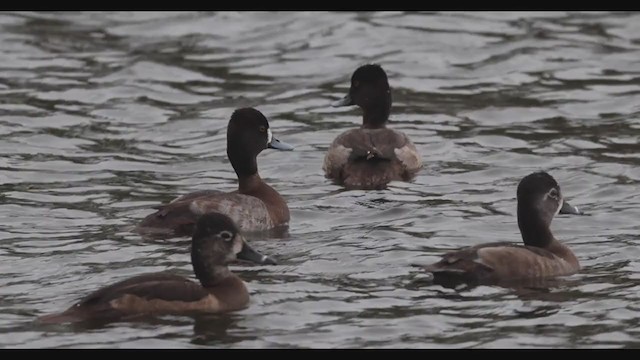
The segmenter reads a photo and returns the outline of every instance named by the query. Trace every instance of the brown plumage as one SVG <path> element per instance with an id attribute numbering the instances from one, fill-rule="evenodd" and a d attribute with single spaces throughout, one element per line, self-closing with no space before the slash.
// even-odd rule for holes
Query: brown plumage
<path id="1" fill-rule="evenodd" d="M 273 260 L 256 252 L 244 240 L 237 227 L 230 218 L 222 214 L 212 213 L 202 216 L 198 221 L 192 239 L 191 255 L 194 272 L 200 284 L 180 276 L 164 272 L 139 275 L 116 283 L 91 293 L 62 313 L 43 316 L 38 320 L 42 323 L 77 322 L 86 321 L 112 321 L 129 319 L 143 315 L 195 313 L 200 312 L 214 313 L 239 310 L 248 306 L 249 294 L 243 281 L 226 266 L 237 258 L 263 264 L 275 264 Z"/>
<path id="2" fill-rule="evenodd" d="M 356 105 L 363 109 L 363 122 L 361 128 L 348 130 L 337 137 L 330 146 L 324 160 L 323 167 L 326 177 L 348 189 L 384 189 L 390 181 L 411 181 L 423 166 L 421 157 L 410 139 L 402 132 L 386 128 L 391 108 L 391 93 L 386 73 L 379 65 L 363 65 L 352 74 L 350 93 L 343 99 L 334 104 L 334 106 L 345 106 Z"/>
<path id="3" fill-rule="evenodd" d="M 448 253 L 438 262 L 425 267 L 426 271 L 433 273 L 435 283 L 451 286 L 455 286 L 461 283 L 476 284 L 498 284 L 531 279 L 537 279 L 574 274 L 581 269 L 579 261 L 570 249 L 553 237 L 549 227 L 555 213 L 580 214 L 582 213 L 563 199 L 559 185 L 550 175 L 544 172 L 537 172 L 524 177 L 518 187 L 517 195 L 518 205 L 518 222 L 525 246 L 504 242 L 498 242 L 479 245 Z"/>
<path id="4" fill-rule="evenodd" d="M 241 230 L 246 232 L 263 231 L 278 227 L 287 226 L 290 219 L 289 209 L 285 200 L 279 193 L 259 177 L 256 158 L 261 151 L 267 148 L 282 150 L 293 150 L 291 146 L 280 141 L 273 137 L 267 120 L 262 113 L 252 108 L 236 109 L 229 122 L 227 132 L 227 154 L 238 177 L 238 190 L 229 193 L 213 190 L 205 190 L 184 195 L 165 205 L 158 207 L 156 212 L 145 217 L 137 227 L 138 232 L 147 234 L 154 233 L 180 236 L 191 235 L 195 223 L 199 216 L 211 212 L 219 212 L 229 215 Z"/>

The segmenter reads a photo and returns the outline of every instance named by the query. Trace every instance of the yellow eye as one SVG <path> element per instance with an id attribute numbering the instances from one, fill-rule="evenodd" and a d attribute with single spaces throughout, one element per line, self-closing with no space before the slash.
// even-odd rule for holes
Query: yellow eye
<path id="1" fill-rule="evenodd" d="M 262 132 L 266 132 L 266 127 L 264 126 L 260 126 L 259 131 Z"/>

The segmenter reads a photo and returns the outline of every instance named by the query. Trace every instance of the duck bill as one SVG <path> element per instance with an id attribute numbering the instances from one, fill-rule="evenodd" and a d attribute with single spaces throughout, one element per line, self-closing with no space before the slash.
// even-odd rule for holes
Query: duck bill
<path id="1" fill-rule="evenodd" d="M 279 140 L 273 136 L 271 131 L 272 130 L 268 129 L 268 140 L 267 147 L 269 148 L 278 150 L 283 151 L 291 151 L 295 148 L 291 145 L 286 143 Z"/>
<path id="2" fill-rule="evenodd" d="M 268 145 L 269 148 L 278 150 L 283 151 L 291 151 L 295 148 L 291 145 L 281 141 L 274 137 L 271 140 Z"/>
<path id="3" fill-rule="evenodd" d="M 271 258 L 258 252 L 248 245 L 250 244 L 243 240 L 243 246 L 241 251 L 236 255 L 238 259 L 247 261 L 263 265 L 276 265 L 277 263 Z"/>
<path id="4" fill-rule="evenodd" d="M 331 105 L 334 107 L 341 107 L 354 105 L 351 97 L 348 93 L 345 97 L 332 103 Z"/>
<path id="5" fill-rule="evenodd" d="M 583 215 L 584 213 L 577 208 L 578 207 L 573 206 L 566 201 L 563 200 L 563 204 L 561 208 L 560 209 L 559 214 L 568 214 L 579 215 Z"/>

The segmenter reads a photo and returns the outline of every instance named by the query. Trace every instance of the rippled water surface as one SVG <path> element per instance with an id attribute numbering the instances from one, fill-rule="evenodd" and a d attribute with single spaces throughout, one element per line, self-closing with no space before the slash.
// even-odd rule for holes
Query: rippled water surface
<path id="1" fill-rule="evenodd" d="M 640 341 L 640 13 L 125 13 L 3 13 L 0 23 L 0 347 L 394 347 L 638 347 Z M 226 125 L 233 108 L 255 106 L 269 117 L 275 135 L 297 147 L 294 152 L 264 151 L 258 158 L 261 176 L 288 200 L 292 215 L 288 235 L 252 239 L 255 248 L 280 260 L 278 266 L 233 266 L 247 284 L 253 299 L 249 308 L 232 314 L 197 317 L 172 316 L 89 329 L 33 324 L 37 316 L 62 310 L 95 288 L 139 273 L 168 270 L 192 277 L 188 239 L 148 240 L 129 230 L 156 205 L 197 189 L 234 190 L 237 179 L 226 157 Z M 589 216 L 558 216 L 551 225 L 555 235 L 574 250 L 584 270 L 542 289 L 526 290 L 484 286 L 456 291 L 433 285 L 412 264 L 436 261 L 445 251 L 489 241 L 521 241 L 515 217 L 516 184 L 526 174 L 543 168 L 560 182 L 565 197 Z M 413 183 L 393 183 L 384 191 L 344 191 L 324 178 L 321 168 L 324 154 L 335 135 L 360 123 L 360 110 L 328 106 L 347 91 L 352 71 L 365 62 L 379 62 L 388 72 L 394 99 L 391 127 L 408 132 L 424 158 L 425 168 Z"/>

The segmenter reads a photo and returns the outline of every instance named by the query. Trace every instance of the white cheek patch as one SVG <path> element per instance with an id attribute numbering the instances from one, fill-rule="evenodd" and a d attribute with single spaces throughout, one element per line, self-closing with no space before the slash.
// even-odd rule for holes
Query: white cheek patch
<path id="1" fill-rule="evenodd" d="M 550 191 L 545 194 L 545 197 L 553 200 L 558 202 L 558 206 L 555 212 L 555 215 L 558 215 L 563 205 L 563 198 L 559 196 L 558 196 L 557 191 L 554 196 L 552 193 L 555 189 L 551 189 Z"/>
<path id="2" fill-rule="evenodd" d="M 270 129 L 267 129 L 267 134 L 268 136 L 267 141 L 267 145 L 271 143 L 272 139 L 272 133 Z"/>
<path id="3" fill-rule="evenodd" d="M 557 208 L 555 211 L 555 215 L 558 215 L 562 207 L 564 202 L 562 197 L 559 198 L 550 194 L 551 193 L 546 193 L 543 197 L 536 202 L 536 208 L 543 213 L 547 211 L 548 207 L 544 205 L 546 202 L 551 201 L 557 202 Z"/>
<path id="4" fill-rule="evenodd" d="M 557 210 L 556 209 L 555 215 L 558 215 L 562 207 L 563 203 L 564 203 L 562 199 L 560 199 Z"/>
<path id="5" fill-rule="evenodd" d="M 556 200 L 559 200 L 558 192 L 556 190 L 554 195 L 552 192 L 554 192 L 555 189 L 552 189 L 544 195 L 547 197 L 549 197 Z"/>
<path id="6" fill-rule="evenodd" d="M 243 247 L 243 242 L 241 237 L 237 236 L 234 238 L 233 249 L 234 254 L 237 254 L 241 252 Z"/>

